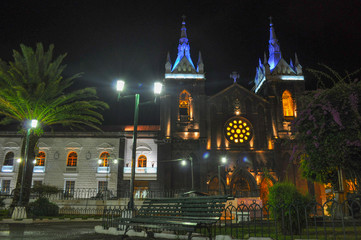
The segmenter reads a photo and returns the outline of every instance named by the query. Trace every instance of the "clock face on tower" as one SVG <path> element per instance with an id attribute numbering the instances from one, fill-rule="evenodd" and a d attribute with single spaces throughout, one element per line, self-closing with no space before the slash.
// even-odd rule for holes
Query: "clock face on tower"
<path id="1" fill-rule="evenodd" d="M 224 133 L 226 138 L 230 143 L 235 144 L 242 144 L 247 143 L 252 139 L 253 135 L 253 129 L 251 123 L 246 119 L 242 117 L 236 116 L 237 117 L 230 118 L 225 124 L 224 129 Z"/>

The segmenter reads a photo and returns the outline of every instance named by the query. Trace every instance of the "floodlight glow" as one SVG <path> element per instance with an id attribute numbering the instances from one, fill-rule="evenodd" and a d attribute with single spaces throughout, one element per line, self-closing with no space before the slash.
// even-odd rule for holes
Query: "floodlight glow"
<path id="1" fill-rule="evenodd" d="M 166 79 L 173 79 L 171 78 L 176 79 L 203 79 L 205 78 L 204 74 L 196 74 L 180 73 L 166 73 L 165 76 Z"/>
<path id="2" fill-rule="evenodd" d="M 118 164 L 118 159 L 116 159 L 112 162 L 114 162 L 114 164 Z"/>
<path id="3" fill-rule="evenodd" d="M 284 75 L 280 77 L 282 81 L 283 80 L 304 80 L 304 76 L 292 76 Z"/>
<path id="4" fill-rule="evenodd" d="M 17 158 L 17 163 L 20 163 L 21 161 L 20 157 L 18 160 Z"/>
<path id="5" fill-rule="evenodd" d="M 227 158 L 226 157 L 222 157 L 221 159 L 221 163 L 226 163 L 227 162 Z"/>
<path id="6" fill-rule="evenodd" d="M 160 94 L 162 90 L 162 83 L 158 82 L 155 82 L 154 85 L 154 94 Z"/>
<path id="7" fill-rule="evenodd" d="M 38 123 L 39 122 L 35 119 L 34 119 L 32 120 L 31 121 L 31 128 L 36 128 Z"/>
<path id="8" fill-rule="evenodd" d="M 255 90 L 255 92 L 256 94 L 266 79 L 264 76 L 261 81 L 257 86 Z"/>
<path id="9" fill-rule="evenodd" d="M 119 92 L 123 91 L 125 83 L 123 80 L 117 80 L 116 86 L 116 90 Z"/>
<path id="10" fill-rule="evenodd" d="M 186 160 L 182 160 L 181 162 L 182 166 L 185 166 L 186 164 Z"/>
<path id="11" fill-rule="evenodd" d="M 34 158 L 33 163 L 34 164 L 36 164 L 36 160 Z"/>
<path id="12" fill-rule="evenodd" d="M 99 166 L 102 162 L 102 160 L 100 158 L 98 161 Z"/>

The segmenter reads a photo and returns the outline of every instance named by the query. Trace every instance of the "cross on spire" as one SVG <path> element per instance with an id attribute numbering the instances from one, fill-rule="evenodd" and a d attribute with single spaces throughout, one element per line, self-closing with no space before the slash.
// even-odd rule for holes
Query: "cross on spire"
<path id="1" fill-rule="evenodd" d="M 186 17 L 183 13 L 182 18 L 183 20 L 181 21 L 185 22 Z"/>
<path id="2" fill-rule="evenodd" d="M 272 16 L 269 17 L 270 23 L 270 25 L 274 24 L 272 22 Z"/>
<path id="3" fill-rule="evenodd" d="M 230 79 L 231 77 L 234 81 L 234 83 L 236 83 L 238 78 L 241 76 L 235 71 L 230 74 Z"/>

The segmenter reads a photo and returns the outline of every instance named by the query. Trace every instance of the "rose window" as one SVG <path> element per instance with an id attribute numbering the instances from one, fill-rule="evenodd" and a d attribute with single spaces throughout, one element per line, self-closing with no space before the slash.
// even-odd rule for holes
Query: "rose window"
<path id="1" fill-rule="evenodd" d="M 237 144 L 245 143 L 252 139 L 253 133 L 252 127 L 250 122 L 246 119 L 241 117 L 233 117 L 226 122 L 224 129 L 226 138 L 229 142 Z"/>

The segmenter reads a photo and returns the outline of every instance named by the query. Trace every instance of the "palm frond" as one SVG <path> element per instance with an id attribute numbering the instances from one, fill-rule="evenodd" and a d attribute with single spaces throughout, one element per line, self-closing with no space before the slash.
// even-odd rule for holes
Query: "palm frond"
<path id="1" fill-rule="evenodd" d="M 50 45 L 46 52 L 42 44 L 38 43 L 35 50 L 22 44 L 20 46 L 21 51 L 13 50 L 13 56 L 14 60 L 6 63 L 0 59 L 0 115 L 5 116 L 0 120 L 0 124 L 6 124 L 11 121 L 17 121 L 21 122 L 30 119 L 36 118 L 44 126 L 58 124 L 73 127 L 85 126 L 97 129 L 103 118 L 99 111 L 108 108 L 107 104 L 97 99 L 95 88 L 86 88 L 73 91 L 68 91 L 75 79 L 81 76 L 81 74 L 76 74 L 67 78 L 63 78 L 62 74 L 66 66 L 62 63 L 67 54 L 62 54 L 54 59 L 53 54 L 54 45 Z"/>

